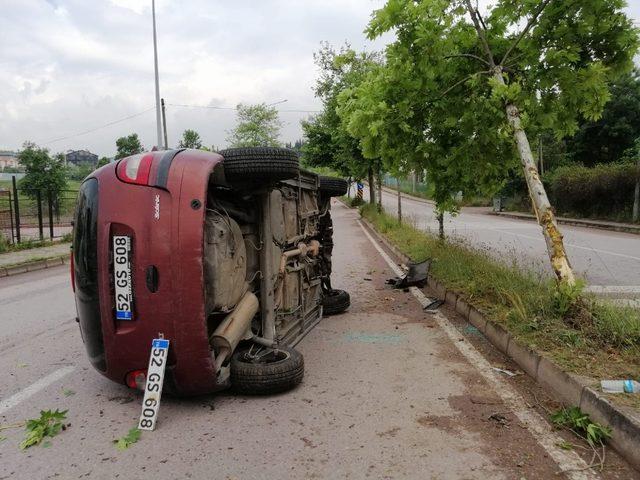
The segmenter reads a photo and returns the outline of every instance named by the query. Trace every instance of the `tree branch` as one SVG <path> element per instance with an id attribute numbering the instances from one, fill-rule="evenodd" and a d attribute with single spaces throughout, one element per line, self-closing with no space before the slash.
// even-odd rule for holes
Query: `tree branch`
<path id="1" fill-rule="evenodd" d="M 473 7 L 470 0 L 464 0 L 465 4 L 473 22 L 481 43 L 486 55 L 487 55 L 489 66 L 493 69 L 496 67 L 493 55 L 489 46 L 486 38 L 485 33 L 480 23 L 478 13 Z"/>
<path id="2" fill-rule="evenodd" d="M 470 58 L 475 59 L 485 64 L 485 65 L 490 66 L 489 62 L 488 62 L 484 59 L 478 56 L 471 54 L 458 54 L 454 55 L 450 55 L 444 57 L 447 59 L 452 58 L 459 58 L 461 57 L 466 58 Z"/>
<path id="3" fill-rule="evenodd" d="M 487 71 L 484 71 L 478 72 L 468 75 L 451 86 L 446 89 L 439 97 L 438 99 L 440 99 L 446 96 L 447 94 L 460 85 L 464 83 L 472 78 L 477 75 L 488 74 L 494 73 L 490 70 Z"/>
<path id="4" fill-rule="evenodd" d="M 511 53 L 517 46 L 523 38 L 533 26 L 544 9 L 552 0 L 543 0 L 534 14 L 518 37 L 515 41 L 509 48 L 502 59 L 499 65 L 503 65 Z"/>

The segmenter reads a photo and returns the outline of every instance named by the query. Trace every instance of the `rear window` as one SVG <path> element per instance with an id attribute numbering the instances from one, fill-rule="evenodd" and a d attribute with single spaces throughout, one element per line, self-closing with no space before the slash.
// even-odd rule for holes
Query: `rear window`
<path id="1" fill-rule="evenodd" d="M 97 233 L 98 193 L 98 181 L 94 178 L 90 178 L 83 183 L 79 190 L 74 222 L 73 250 L 76 298 L 76 304 L 82 336 L 91 362 L 97 368 L 103 371 L 106 369 L 98 290 Z"/>

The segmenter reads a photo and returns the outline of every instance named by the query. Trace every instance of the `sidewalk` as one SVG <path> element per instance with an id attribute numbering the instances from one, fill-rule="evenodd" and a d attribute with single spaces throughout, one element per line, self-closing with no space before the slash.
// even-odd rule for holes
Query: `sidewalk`
<path id="1" fill-rule="evenodd" d="M 71 243 L 59 243 L 49 246 L 36 248 L 13 252 L 4 253 L 0 254 L 0 277 L 9 276 L 30 271 L 43 269 L 62 264 L 68 261 Z"/>

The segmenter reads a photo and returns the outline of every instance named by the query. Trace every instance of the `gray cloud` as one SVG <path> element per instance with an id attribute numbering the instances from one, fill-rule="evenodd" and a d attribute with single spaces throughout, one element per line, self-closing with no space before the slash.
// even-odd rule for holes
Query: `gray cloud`
<path id="1" fill-rule="evenodd" d="M 75 134 L 149 109 L 154 106 L 153 61 L 150 0 L 106 0 L 99 2 L 80 0 L 3 0 L 0 33 L 0 148 L 17 148 L 27 139 L 42 143 Z M 247 0 L 224 1 L 198 0 L 157 0 L 161 94 L 169 104 L 233 106 L 240 102 L 271 102 L 288 99 L 279 109 L 315 110 L 320 106 L 311 91 L 317 73 L 311 54 L 324 39 L 337 46 L 348 40 L 355 48 L 380 49 L 389 37 L 370 43 L 362 33 L 373 10 L 383 5 L 385 0 Z M 143 114 L 94 132 L 46 144 L 54 151 L 88 148 L 102 155 L 113 155 L 116 137 L 137 131 L 148 148 L 155 143 L 155 113 L 151 110 Z M 200 132 L 206 144 L 224 146 L 227 131 L 234 125 L 234 111 L 176 107 L 169 105 L 167 111 L 170 144 L 176 144 L 183 129 L 194 128 Z M 301 136 L 299 121 L 308 114 L 283 112 L 283 140 L 292 141 Z M 640 7 L 634 4 L 629 10 L 635 18 L 640 18 Z"/>

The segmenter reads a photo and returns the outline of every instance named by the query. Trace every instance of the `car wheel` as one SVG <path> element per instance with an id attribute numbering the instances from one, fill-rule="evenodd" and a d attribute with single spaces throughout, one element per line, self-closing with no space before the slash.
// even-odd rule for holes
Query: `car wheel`
<path id="1" fill-rule="evenodd" d="M 322 300 L 323 310 L 323 315 L 328 316 L 341 313 L 348 309 L 350 305 L 350 294 L 344 290 L 334 289 L 328 292 L 324 292 Z"/>
<path id="2" fill-rule="evenodd" d="M 320 193 L 326 197 L 333 197 L 346 195 L 348 188 L 348 183 L 346 180 L 339 178 L 324 176 L 320 176 L 319 179 L 320 185 L 319 187 Z"/>
<path id="3" fill-rule="evenodd" d="M 218 152 L 225 158 L 223 163 L 226 179 L 231 182 L 277 181 L 294 178 L 299 175 L 299 160 L 298 155 L 295 151 L 283 148 L 263 147 L 254 148 L 233 148 Z"/>
<path id="4" fill-rule="evenodd" d="M 231 358 L 231 385 L 236 392 L 244 394 L 272 394 L 287 391 L 298 385 L 302 381 L 304 373 L 304 362 L 302 354 L 290 347 L 280 347 L 276 348 L 246 349 L 237 351 Z"/>

